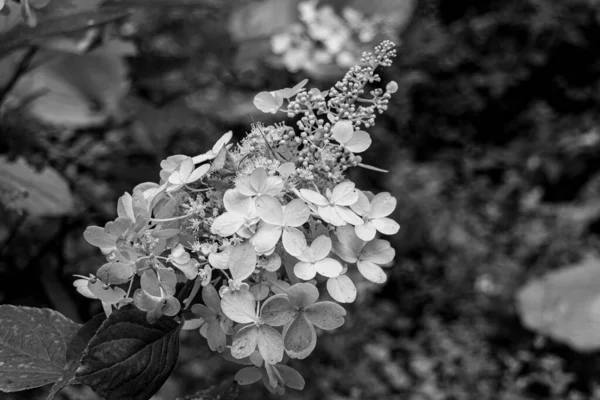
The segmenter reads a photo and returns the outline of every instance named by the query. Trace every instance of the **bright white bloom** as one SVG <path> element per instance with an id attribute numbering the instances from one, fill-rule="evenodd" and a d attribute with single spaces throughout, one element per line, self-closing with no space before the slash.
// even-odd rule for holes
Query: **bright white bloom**
<path id="1" fill-rule="evenodd" d="M 230 236 L 237 232 L 244 237 L 247 236 L 244 231 L 248 228 L 249 229 L 258 222 L 259 218 L 256 213 L 253 199 L 242 194 L 237 189 L 230 189 L 225 192 L 223 199 L 223 203 L 227 211 L 215 219 L 211 227 L 211 233 L 225 237 Z"/>
<path id="2" fill-rule="evenodd" d="M 339 120 L 331 129 L 333 139 L 334 139 L 344 147 L 353 153 L 359 153 L 363 152 L 369 148 L 372 142 L 370 136 L 367 132 L 359 130 L 355 132 L 352 122 L 348 120 Z"/>
<path id="3" fill-rule="evenodd" d="M 208 172 L 210 168 L 209 164 L 202 165 L 197 168 L 194 168 L 194 163 L 191 157 L 186 157 L 171 174 L 168 179 L 169 185 L 166 190 L 169 192 L 178 190 L 184 186 L 195 182 L 204 176 Z"/>
<path id="4" fill-rule="evenodd" d="M 337 185 L 331 192 L 330 188 L 326 190 L 326 197 L 312 190 L 306 189 L 300 189 L 299 193 L 301 198 L 317 206 L 318 213 L 324 221 L 336 226 L 342 226 L 348 223 L 354 225 L 361 225 L 363 220 L 347 207 L 355 203 L 358 199 L 358 192 L 355 188 L 355 183 L 348 181 L 344 181 Z"/>
<path id="5" fill-rule="evenodd" d="M 277 196 L 282 191 L 284 184 L 283 180 L 277 176 L 269 176 L 265 168 L 260 167 L 253 170 L 251 174 L 238 177 L 235 182 L 237 191 L 246 196 L 257 196 L 264 195 Z"/>
<path id="6" fill-rule="evenodd" d="M 305 280 L 313 279 L 317 273 L 330 278 L 339 276 L 343 269 L 342 265 L 335 259 L 327 257 L 331 251 L 332 247 L 332 243 L 329 237 L 322 235 L 314 240 L 310 247 L 306 247 L 302 253 L 295 257 L 301 261 L 294 266 L 294 274 L 299 278 Z"/>
<path id="7" fill-rule="evenodd" d="M 374 239 L 376 231 L 388 235 L 396 234 L 399 230 L 400 226 L 397 222 L 387 217 L 394 211 L 397 203 L 396 199 L 387 192 L 380 193 L 373 197 L 371 193 L 371 199 L 364 192 L 359 192 L 358 200 L 355 204 L 351 205 L 352 210 L 363 217 L 364 224 L 355 227 L 355 232 L 360 239 L 367 241 Z"/>
<path id="8" fill-rule="evenodd" d="M 306 205 L 302 200 L 298 199 L 293 200 L 284 207 L 274 197 L 267 195 L 262 195 L 257 198 L 256 203 L 257 214 L 265 222 L 259 226 L 256 233 L 250 240 L 258 253 L 267 253 L 275 247 L 281 237 L 285 250 L 290 254 L 294 256 L 301 253 L 306 244 L 303 233 L 298 228 L 308 221 L 310 211 Z"/>
<path id="9" fill-rule="evenodd" d="M 222 148 L 228 144 L 232 137 L 232 131 L 228 131 L 216 142 L 212 149 L 205 153 L 194 157 L 192 162 L 195 164 L 199 164 L 209 160 L 215 159 L 222 149 Z"/>
<path id="10" fill-rule="evenodd" d="M 351 263 L 356 263 L 359 271 L 366 279 L 375 283 L 383 283 L 387 280 L 387 276 L 380 266 L 388 263 L 392 261 L 395 255 L 395 251 L 390 245 L 388 241 L 378 239 L 368 242 L 363 241 L 357 237 L 353 228 L 348 226 L 338 227 L 336 231 L 337 240 L 335 244 L 336 253 L 345 261 Z"/>

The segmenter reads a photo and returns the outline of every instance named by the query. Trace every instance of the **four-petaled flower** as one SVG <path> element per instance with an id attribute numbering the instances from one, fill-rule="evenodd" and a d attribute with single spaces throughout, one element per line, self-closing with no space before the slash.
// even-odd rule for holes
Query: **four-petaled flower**
<path id="1" fill-rule="evenodd" d="M 395 251 L 390 245 L 388 241 L 377 239 L 367 242 L 360 239 L 356 234 L 353 228 L 349 226 L 345 226 L 337 228 L 336 233 L 337 240 L 334 245 L 335 252 L 345 261 L 351 263 L 356 263 L 359 271 L 366 279 L 375 283 L 383 283 L 387 280 L 387 276 L 380 266 L 388 263 L 392 261 L 395 255 Z"/>
<path id="2" fill-rule="evenodd" d="M 390 193 L 386 192 L 380 193 L 373 197 L 371 193 L 367 193 L 359 192 L 358 201 L 351 206 L 352 210 L 363 218 L 364 224 L 355 226 L 355 232 L 360 239 L 367 241 L 374 239 L 376 231 L 388 235 L 392 235 L 398 232 L 400 227 L 399 224 L 387 216 L 391 214 L 395 208 L 397 201 Z"/>
<path id="3" fill-rule="evenodd" d="M 246 196 L 257 196 L 264 195 L 277 196 L 283 188 L 284 182 L 279 176 L 269 176 L 264 168 L 260 167 L 253 170 L 251 174 L 238 177 L 235 182 L 236 188 L 240 193 Z"/>
<path id="4" fill-rule="evenodd" d="M 215 143 L 212 149 L 203 154 L 196 156 L 192 159 L 194 164 L 200 164 L 206 161 L 215 159 L 224 147 L 228 144 L 232 137 L 232 131 L 228 131 Z"/>
<path id="5" fill-rule="evenodd" d="M 203 319 L 204 321 L 200 328 L 201 335 L 206 338 L 210 349 L 222 353 L 226 346 L 226 340 L 227 334 L 232 332 L 232 321 L 226 317 L 221 308 L 219 295 L 213 285 L 208 285 L 203 288 L 202 297 L 204 304 L 196 304 L 192 306 L 191 311 Z"/>
<path id="6" fill-rule="evenodd" d="M 299 193 L 299 197 L 317 206 L 318 214 L 324 221 L 336 226 L 342 226 L 348 223 L 354 225 L 361 225 L 363 220 L 347 207 L 355 203 L 358 198 L 358 192 L 355 188 L 355 183 L 348 181 L 344 181 L 337 185 L 333 190 L 326 189 L 326 197 L 312 190 L 306 189 L 300 189 Z"/>
<path id="7" fill-rule="evenodd" d="M 237 233 L 244 237 L 248 237 L 252 235 L 251 228 L 258 222 L 259 218 L 256 214 L 256 211 L 253 199 L 242 194 L 236 189 L 228 189 L 225 193 L 223 199 L 223 203 L 227 211 L 215 219 L 211 227 L 211 232 L 223 237 L 227 237 Z"/>
<path id="8" fill-rule="evenodd" d="M 303 233 L 297 228 L 303 225 L 309 219 L 310 211 L 306 205 L 302 200 L 298 199 L 293 200 L 284 207 L 273 197 L 269 195 L 261 195 L 256 200 L 256 205 L 257 213 L 264 223 L 260 224 L 255 235 L 250 240 L 258 253 L 269 253 L 275 246 L 281 237 L 284 248 L 290 255 L 296 255 L 302 252 L 303 248 L 306 244 Z"/>
<path id="9" fill-rule="evenodd" d="M 300 261 L 294 267 L 294 274 L 299 278 L 305 280 L 310 280 L 314 278 L 318 272 L 322 276 L 333 278 L 339 276 L 343 269 L 342 265 L 336 260 L 327 256 L 330 254 L 332 247 L 332 240 L 328 237 L 323 235 L 316 238 L 309 247 L 305 247 L 304 251 L 296 256 Z"/>
<path id="10" fill-rule="evenodd" d="M 168 183 L 170 184 L 167 188 L 167 192 L 170 192 L 178 190 L 184 186 L 195 182 L 204 176 L 210 169 L 210 164 L 204 164 L 194 169 L 194 163 L 191 157 L 186 157 L 170 175 L 168 178 Z"/>
<path id="11" fill-rule="evenodd" d="M 352 121 L 346 120 L 340 120 L 331 128 L 332 138 L 336 140 L 341 145 L 352 153 L 359 153 L 363 152 L 369 148 L 372 142 L 370 136 L 367 132 L 359 130 L 355 131 Z"/>

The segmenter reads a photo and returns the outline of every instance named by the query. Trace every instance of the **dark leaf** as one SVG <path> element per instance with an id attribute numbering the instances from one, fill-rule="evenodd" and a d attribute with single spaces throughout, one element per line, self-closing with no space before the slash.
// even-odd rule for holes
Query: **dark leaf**
<path id="1" fill-rule="evenodd" d="M 73 197 L 67 182 L 58 172 L 48 166 L 40 172 L 36 171 L 23 160 L 19 159 L 14 162 L 7 161 L 4 156 L 0 156 L 0 191 L 4 190 L 10 192 L 22 193 L 25 196 L 14 205 L 33 215 L 38 216 L 59 216 L 72 213 L 75 206 Z"/>
<path id="2" fill-rule="evenodd" d="M 94 336 L 106 318 L 106 314 L 102 313 L 97 315 L 81 327 L 75 336 L 73 337 L 68 346 L 66 354 L 66 363 L 62 375 L 52 387 L 47 399 L 48 400 L 52 400 L 61 389 L 75 382 L 75 375 L 80 363 L 80 359 L 85 349 L 90 341 Z"/>
<path id="3" fill-rule="evenodd" d="M 132 400 L 148 400 L 163 385 L 175 366 L 179 351 L 179 332 L 182 326 L 171 318 L 163 317 L 151 324 L 147 321 L 145 312 L 132 307 L 127 307 L 113 312 L 108 319 L 104 322 L 83 353 L 81 364 L 76 374 L 78 382 L 87 384 L 99 394 L 107 399 Z"/>
<path id="4" fill-rule="evenodd" d="M 75 335 L 80 326 L 57 312 L 49 309 L 41 309 L 8 305 L 0 305 L 0 390 L 7 392 L 19 391 L 46 385 L 54 382 L 61 377 L 66 360 L 67 344 Z"/>
<path id="5" fill-rule="evenodd" d="M 96 11 L 88 11 L 70 15 L 58 17 L 40 21 L 34 28 L 22 24 L 15 27 L 9 31 L 0 35 L 0 57 L 9 52 L 20 47 L 31 45 L 34 41 L 42 38 L 46 39 L 50 36 L 60 35 L 70 33 L 103 25 L 114 22 L 128 16 L 130 12 L 126 10 L 110 8 Z"/>
<path id="6" fill-rule="evenodd" d="M 189 396 L 183 398 L 179 398 L 176 400 L 235 400 L 239 398 L 239 386 L 232 378 L 225 381 L 217 385 L 214 385 L 208 388 Z"/>

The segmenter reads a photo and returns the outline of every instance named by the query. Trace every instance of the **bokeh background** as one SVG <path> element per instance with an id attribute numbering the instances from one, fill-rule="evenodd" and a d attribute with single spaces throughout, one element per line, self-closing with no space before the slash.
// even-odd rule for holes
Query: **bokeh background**
<path id="1" fill-rule="evenodd" d="M 99 304 L 79 296 L 72 286 L 73 274 L 92 274 L 105 261 L 99 252 L 83 240 L 83 229 L 115 219 L 117 198 L 140 182 L 158 181 L 159 161 L 172 154 L 196 154 L 206 151 L 228 129 L 238 141 L 256 120 L 269 124 L 285 119 L 285 115 L 265 115 L 253 107 L 252 99 L 258 91 L 281 89 L 309 77 L 309 86 L 327 90 L 359 55 L 387 37 L 399 44 L 395 65 L 380 72 L 384 80 L 395 80 L 399 87 L 387 111 L 369 131 L 374 141 L 363 162 L 390 170 L 385 174 L 357 168 L 349 174 L 362 190 L 389 191 L 399 200 L 394 216 L 401 225 L 400 233 L 390 239 L 397 255 L 385 286 L 360 282 L 358 300 L 349 306 L 345 326 L 333 332 L 322 332 L 315 352 L 303 362 L 291 361 L 308 382 L 303 392 L 287 391 L 285 399 L 521 400 L 530 399 L 600 399 L 600 304 L 600 262 L 598 258 L 600 226 L 600 3 L 595 0 L 465 0 L 203 1 L 31 1 L 30 13 L 22 13 L 25 2 L 9 2 L 10 16 L 0 15 L 0 152 L 0 303 L 52 308 L 81 323 L 102 310 Z M 211 352 L 197 332 L 183 332 L 179 364 L 155 400 L 172 400 L 221 383 L 239 368 Z M 71 33 L 52 18 L 95 12 L 100 25 Z M 89 389 L 78 387 L 63 390 L 61 399 L 98 399 Z M 259 384 L 242 389 L 242 399 L 271 398 Z M 313 37 L 301 18 L 310 5 L 321 36 Z M 44 389 L 17 394 L 0 393 L 2 399 L 43 399 Z"/>

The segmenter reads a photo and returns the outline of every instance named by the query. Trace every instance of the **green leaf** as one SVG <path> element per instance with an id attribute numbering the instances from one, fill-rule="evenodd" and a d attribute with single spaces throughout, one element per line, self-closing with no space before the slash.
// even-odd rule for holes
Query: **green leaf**
<path id="1" fill-rule="evenodd" d="M 40 172 L 36 171 L 23 160 L 19 159 L 14 162 L 8 162 L 4 156 L 0 156 L 0 191 L 26 193 L 26 197 L 18 202 L 15 206 L 26 211 L 32 215 L 37 216 L 60 216 L 70 214 L 74 211 L 74 200 L 68 184 L 54 169 L 47 167 Z"/>
<path id="2" fill-rule="evenodd" d="M 587 257 L 580 263 L 555 271 L 528 283 L 519 290 L 516 297 L 517 308 L 523 324 L 530 329 L 549 336 L 558 341 L 564 342 L 576 350 L 586 352 L 600 349 L 600 337 L 598 333 L 600 326 L 600 295 L 598 289 L 600 285 L 600 259 L 593 255 Z"/>
<path id="3" fill-rule="evenodd" d="M 13 50 L 36 43 L 40 40 L 53 36 L 66 34 L 76 32 L 111 23 L 124 18 L 130 14 L 129 10 L 107 8 L 107 9 L 80 12 L 73 14 L 53 17 L 39 21 L 36 27 L 30 27 L 24 24 L 16 25 L 12 25 L 10 30 L 2 32 L 0 24 L 0 57 Z"/>
<path id="4" fill-rule="evenodd" d="M 15 87 L 12 92 L 17 100 L 29 98 L 36 93 L 36 97 L 26 105 L 29 113 L 46 123 L 75 128 L 81 128 L 101 125 L 105 123 L 109 117 L 118 117 L 121 109 L 121 101 L 128 91 L 127 67 L 122 56 L 113 52 L 108 48 L 100 48 L 85 55 L 68 54 L 52 62 L 47 62 L 24 76 Z"/>
<path id="5" fill-rule="evenodd" d="M 93 388 L 98 394 L 109 399 L 130 400 L 146 400 L 156 393 L 170 375 L 176 363 L 179 352 L 179 335 L 182 325 L 171 318 L 161 317 L 153 325 L 147 322 L 146 313 L 133 307 L 126 307 L 113 312 L 102 325 L 88 345 L 83 354 L 80 367 L 77 371 L 77 380 Z"/>
<path id="6" fill-rule="evenodd" d="M 6 392 L 20 391 L 46 385 L 54 382 L 62 376 L 66 361 L 67 345 L 77 332 L 80 326 L 57 312 L 49 309 L 41 309 L 8 305 L 0 305 L 0 390 Z"/>
<path id="7" fill-rule="evenodd" d="M 263 1 L 251 3 L 245 7 L 237 9 L 231 16 L 228 24 L 229 32 L 235 41 L 244 42 L 255 39 L 268 38 L 275 34 L 288 29 L 290 25 L 297 21 L 298 10 L 297 10 L 298 0 L 267 0 Z"/>
<path id="8" fill-rule="evenodd" d="M 46 400 L 52 400 L 61 389 L 75 382 L 75 375 L 80 363 L 80 359 L 90 340 L 91 340 L 106 318 L 105 313 L 100 313 L 95 316 L 80 328 L 70 342 L 67 349 L 66 358 L 66 363 L 62 375 L 52 387 Z"/>

